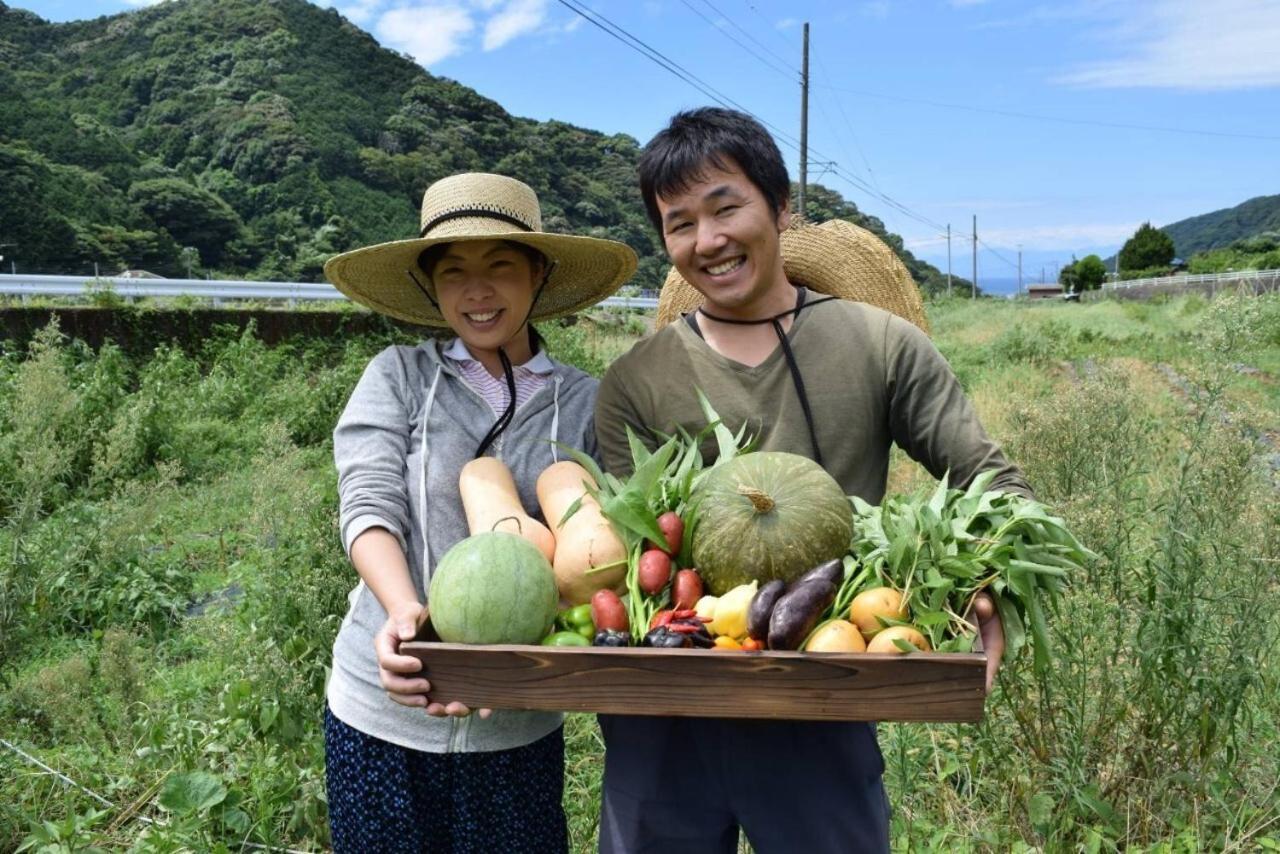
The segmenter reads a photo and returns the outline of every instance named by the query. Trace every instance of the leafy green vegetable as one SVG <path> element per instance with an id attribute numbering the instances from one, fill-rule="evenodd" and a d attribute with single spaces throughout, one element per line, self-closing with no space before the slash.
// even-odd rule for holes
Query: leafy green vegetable
<path id="1" fill-rule="evenodd" d="M 973 630 L 967 619 L 975 594 L 986 591 L 993 599 L 1005 629 L 1005 660 L 1012 660 L 1028 643 L 1033 648 L 1036 671 L 1043 673 L 1053 661 L 1045 611 L 1054 607 L 1072 572 L 1097 556 L 1079 543 L 1059 518 L 1050 516 L 1042 504 L 1017 494 L 986 491 L 996 472 L 988 471 L 976 477 L 967 490 L 950 489 L 945 478 L 928 497 L 892 497 L 875 507 L 853 496 L 855 534 L 851 551 L 862 568 L 857 574 L 848 570 L 836 604 L 838 614 L 856 593 L 867 586 L 887 585 L 902 591 L 916 625 L 940 652 L 971 649 Z"/>

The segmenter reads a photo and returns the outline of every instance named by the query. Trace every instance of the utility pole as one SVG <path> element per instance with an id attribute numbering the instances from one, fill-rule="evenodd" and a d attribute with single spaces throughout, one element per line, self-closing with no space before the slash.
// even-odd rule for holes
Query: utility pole
<path id="1" fill-rule="evenodd" d="M 949 298 L 952 294 L 952 257 L 951 234 L 951 226 L 948 222 L 947 229 L 947 293 Z"/>
<path id="2" fill-rule="evenodd" d="M 971 298 L 976 300 L 976 296 L 978 288 L 977 265 L 977 249 L 976 214 L 973 215 L 972 248 L 972 285 Z"/>
<path id="3" fill-rule="evenodd" d="M 1041 272 L 1040 283 L 1046 283 L 1045 270 L 1044 264 L 1042 265 Z"/>
<path id="4" fill-rule="evenodd" d="M 1021 246 L 1019 243 L 1018 248 L 1018 295 L 1021 296 L 1023 291 L 1022 264 L 1022 253 Z"/>
<path id="5" fill-rule="evenodd" d="M 807 157 L 808 98 L 809 84 L 809 23 L 805 22 L 803 26 L 803 50 L 801 83 L 802 89 L 800 146 L 800 169 L 798 191 L 797 213 L 803 220 L 806 209 Z"/>

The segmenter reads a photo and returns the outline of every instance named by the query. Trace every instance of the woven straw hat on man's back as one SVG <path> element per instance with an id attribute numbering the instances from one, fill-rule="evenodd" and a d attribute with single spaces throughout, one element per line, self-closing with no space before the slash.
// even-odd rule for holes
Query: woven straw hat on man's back
<path id="1" fill-rule="evenodd" d="M 532 309 L 530 320 L 548 319 L 574 313 L 610 295 L 633 274 L 638 264 L 635 252 L 625 244 L 607 239 L 543 232 L 539 202 L 533 188 L 511 177 L 484 173 L 462 173 L 436 181 L 423 194 L 419 238 L 377 244 L 336 255 L 325 264 L 325 274 L 337 289 L 353 300 L 386 315 L 418 325 L 448 326 L 438 309 L 415 284 L 414 278 L 426 279 L 417 262 L 422 252 L 433 245 L 463 241 L 499 239 L 525 244 L 539 250 L 553 266 Z"/>
<path id="2" fill-rule="evenodd" d="M 891 312 L 911 322 L 927 333 L 929 329 L 919 291 L 905 266 L 888 245 L 870 231 L 841 220 L 832 220 L 819 225 L 796 223 L 779 235 L 786 277 L 794 285 L 802 285 L 815 292 L 870 304 Z M 660 292 L 656 325 L 660 328 L 699 307 L 704 298 L 672 267 Z"/>

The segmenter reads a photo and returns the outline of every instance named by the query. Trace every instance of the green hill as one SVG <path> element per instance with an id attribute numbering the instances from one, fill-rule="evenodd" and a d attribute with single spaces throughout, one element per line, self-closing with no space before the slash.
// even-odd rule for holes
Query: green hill
<path id="1" fill-rule="evenodd" d="M 1280 232 L 1280 195 L 1256 197 L 1236 206 L 1189 218 L 1161 227 L 1163 231 L 1173 240 L 1178 255 L 1185 259 L 1208 250 L 1226 247 L 1238 241 L 1256 236 L 1265 232 Z"/>
<path id="2" fill-rule="evenodd" d="M 453 80 L 429 74 L 407 57 L 385 49 L 337 13 L 299 0 L 178 0 L 119 15 L 56 25 L 0 3 L 0 179 L 10 200 L 0 211 L 0 241 L 23 272 L 74 273 L 140 268 L 171 276 L 191 273 L 282 280 L 320 280 L 323 260 L 338 250 L 415 234 L 421 191 L 432 181 L 457 171 L 480 170 L 512 174 L 532 184 L 543 202 L 545 228 L 616 238 L 634 247 L 643 259 L 635 284 L 656 288 L 667 265 L 644 214 L 633 173 L 640 146 L 631 136 L 604 134 L 557 121 L 539 122 L 512 116 L 502 106 Z M 834 193 L 845 213 L 887 237 L 926 288 L 942 279 L 937 270 L 901 250 L 901 240 Z"/>

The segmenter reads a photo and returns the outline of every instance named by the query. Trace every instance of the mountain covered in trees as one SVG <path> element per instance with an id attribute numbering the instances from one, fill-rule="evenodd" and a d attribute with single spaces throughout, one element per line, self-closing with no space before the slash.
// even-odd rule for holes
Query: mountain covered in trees
<path id="1" fill-rule="evenodd" d="M 7 200 L 0 210 L 0 250 L 26 272 L 90 274 L 138 267 L 169 276 L 186 275 L 320 281 L 323 261 L 337 251 L 416 234 L 421 191 L 434 180 L 455 172 L 473 170 L 511 174 L 531 184 L 542 199 L 545 228 L 614 238 L 632 245 L 643 260 L 635 284 L 656 288 L 667 266 L 639 199 L 634 172 L 640 144 L 631 137 L 512 116 L 499 105 L 458 82 L 429 74 L 409 58 L 385 49 L 336 12 L 299 0 L 176 0 L 127 13 L 58 25 L 0 2 L 0 177 Z M 813 219 L 841 216 L 875 231 L 895 248 L 925 291 L 944 286 L 940 272 L 903 249 L 901 239 L 834 191 L 812 187 Z"/>
<path id="2" fill-rule="evenodd" d="M 1234 207 L 1184 219 L 1161 228 L 1173 241 L 1178 255 L 1185 259 L 1208 250 L 1224 248 L 1239 241 L 1244 241 L 1268 233 L 1280 233 L 1280 195 L 1255 197 Z"/>

